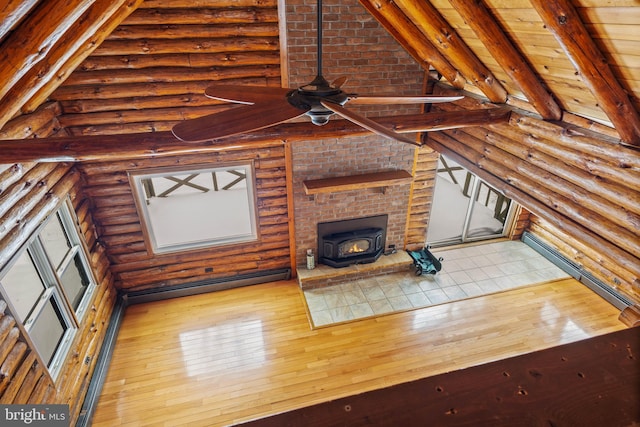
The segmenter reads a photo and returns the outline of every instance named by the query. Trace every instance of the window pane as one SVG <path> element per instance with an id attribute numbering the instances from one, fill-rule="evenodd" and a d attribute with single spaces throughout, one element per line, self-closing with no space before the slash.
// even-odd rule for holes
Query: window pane
<path id="1" fill-rule="evenodd" d="M 56 269 L 59 268 L 62 261 L 71 247 L 59 217 L 56 214 L 46 225 L 40 234 L 40 238 L 51 261 Z"/>
<path id="2" fill-rule="evenodd" d="M 477 238 L 502 236 L 510 204 L 510 200 L 496 190 L 485 183 L 481 181 L 475 199 L 474 207 L 472 211 L 467 232 L 467 237 L 472 238 Z"/>
<path id="3" fill-rule="evenodd" d="M 51 297 L 48 302 L 40 312 L 29 330 L 29 335 L 34 343 L 43 360 L 49 365 L 60 343 L 67 328 L 55 299 Z"/>
<path id="4" fill-rule="evenodd" d="M 471 241 L 501 237 L 508 226 L 507 222 L 510 204 L 510 200 L 466 169 L 447 157 L 440 156 L 433 199 L 427 233 L 426 240 L 429 244 L 443 245 L 463 243 Z"/>
<path id="5" fill-rule="evenodd" d="M 252 164 L 189 170 L 170 170 L 141 175 L 132 175 L 132 181 L 136 190 L 137 204 L 144 219 L 145 234 L 155 253 L 200 248 L 220 244 L 251 241 L 257 239 L 257 230 L 253 170 Z"/>
<path id="6" fill-rule="evenodd" d="M 63 273 L 60 279 L 65 292 L 74 310 L 77 309 L 89 284 L 89 280 L 84 269 L 84 266 L 78 253 L 74 257 L 74 262 L 69 264 Z"/>
<path id="7" fill-rule="evenodd" d="M 2 280 L 2 284 L 8 296 L 16 311 L 16 314 L 20 321 L 24 322 L 46 288 L 35 267 L 32 259 L 28 252 L 24 251 Z"/>

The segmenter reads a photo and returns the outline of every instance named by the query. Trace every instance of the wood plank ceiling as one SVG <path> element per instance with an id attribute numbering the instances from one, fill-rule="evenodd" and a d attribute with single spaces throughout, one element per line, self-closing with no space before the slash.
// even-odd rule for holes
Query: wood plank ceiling
<path id="1" fill-rule="evenodd" d="M 44 131 L 45 136 L 109 135 L 169 130 L 175 122 L 225 108 L 202 95 L 204 88 L 213 80 L 244 84 L 277 86 L 287 79 L 286 67 L 296 67 L 295 61 L 281 63 L 281 22 L 284 15 L 276 0 L 95 0 L 91 1 L 41 0 L 9 0 L 0 11 L 0 139 L 39 136 L 33 120 L 19 117 L 48 108 L 58 121 Z M 506 103 L 535 112 L 546 119 L 585 122 L 584 117 L 606 126 L 593 126 L 630 144 L 640 145 L 640 3 L 635 0 L 475 0 L 435 0 L 420 2 L 408 0 L 358 0 L 426 70 L 433 67 L 450 87 L 472 91 L 495 103 Z"/>

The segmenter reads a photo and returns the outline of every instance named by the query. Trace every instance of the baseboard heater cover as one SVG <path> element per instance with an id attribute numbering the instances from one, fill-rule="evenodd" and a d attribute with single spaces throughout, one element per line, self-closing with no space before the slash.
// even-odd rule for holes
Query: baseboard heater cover
<path id="1" fill-rule="evenodd" d="M 525 231 L 523 234 L 522 241 L 542 255 L 564 271 L 596 293 L 601 297 L 617 308 L 623 310 L 629 306 L 633 306 L 633 302 L 621 294 L 611 287 L 595 277 L 590 273 L 577 264 L 567 258 L 557 250 L 541 239 Z"/>
<path id="2" fill-rule="evenodd" d="M 109 368 L 113 351 L 120 328 L 121 323 L 126 309 L 126 303 L 119 295 L 113 310 L 110 319 L 101 348 L 98 354 L 96 363 L 78 419 L 75 426 L 78 427 L 87 427 L 91 426 L 92 420 Z"/>
<path id="3" fill-rule="evenodd" d="M 138 291 L 128 292 L 122 295 L 128 305 L 199 294 L 252 285 L 281 280 L 287 280 L 291 278 L 291 269 L 281 269 L 279 270 L 272 270 L 249 274 L 235 276 L 213 280 L 206 280 L 168 287 Z"/>

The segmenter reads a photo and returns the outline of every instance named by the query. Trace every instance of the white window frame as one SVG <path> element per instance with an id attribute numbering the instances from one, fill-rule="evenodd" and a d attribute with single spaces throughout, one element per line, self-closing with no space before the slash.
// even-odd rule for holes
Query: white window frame
<path id="1" fill-rule="evenodd" d="M 25 338 L 36 352 L 43 366 L 47 366 L 49 375 L 55 381 L 69 352 L 74 338 L 86 314 L 96 288 L 96 281 L 88 261 L 87 252 L 77 225 L 77 220 L 71 204 L 67 197 L 60 205 L 38 228 L 25 244 L 21 247 L 7 264 L 0 269 L 0 295 L 7 304 Z M 11 301 L 11 291 L 7 289 L 3 279 L 22 255 L 28 255 L 44 286 L 44 290 L 25 319 L 21 319 Z M 45 360 L 30 336 L 37 319 L 43 312 L 52 297 L 55 302 L 55 306 L 59 311 L 62 325 L 66 328 L 50 360 Z M 59 218 L 70 247 L 59 266 L 54 266 L 41 240 L 41 235 L 46 225 L 51 221 L 57 221 Z M 61 276 L 68 268 L 72 268 L 77 256 L 80 261 L 80 268 L 88 282 L 77 308 L 73 308 L 61 282 Z"/>
<path id="2" fill-rule="evenodd" d="M 161 254 L 199 249 L 216 246 L 251 242 L 259 239 L 256 190 L 255 189 L 255 168 L 252 160 L 212 166 L 208 165 L 194 165 L 178 167 L 169 167 L 130 171 L 129 177 L 138 213 L 141 220 L 144 240 L 151 253 Z M 230 184 L 223 188 L 214 188 L 212 183 L 196 186 L 201 189 L 189 195 L 190 201 L 184 202 L 184 195 L 169 189 L 170 196 L 149 194 L 148 181 L 166 178 L 173 179 L 177 176 L 190 176 L 180 182 L 186 182 L 193 176 L 201 177 L 241 171 L 245 178 L 235 181 L 238 185 Z M 151 205 L 157 206 L 160 202 L 165 209 L 166 215 L 160 220 L 157 215 L 152 214 Z M 232 201 L 224 195 L 228 186 L 237 196 Z M 173 236 L 168 238 L 161 236 L 167 227 L 171 227 Z M 218 220 L 227 225 L 224 227 L 216 225 Z"/>

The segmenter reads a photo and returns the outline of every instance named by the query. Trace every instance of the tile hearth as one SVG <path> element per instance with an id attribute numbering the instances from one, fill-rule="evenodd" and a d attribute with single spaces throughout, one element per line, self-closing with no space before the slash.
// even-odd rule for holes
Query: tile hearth
<path id="1" fill-rule="evenodd" d="M 402 251 L 392 255 L 382 257 L 374 263 L 348 267 L 344 269 L 336 269 L 321 265 L 313 270 L 298 270 L 299 280 L 306 302 L 312 325 L 318 327 L 425 307 L 494 293 L 525 286 L 569 277 L 569 275 L 527 245 L 519 241 L 500 241 L 480 245 L 461 247 L 452 249 L 432 250 L 435 255 L 444 258 L 442 271 L 435 275 L 416 276 L 412 267 L 412 260 L 406 252 Z"/>

